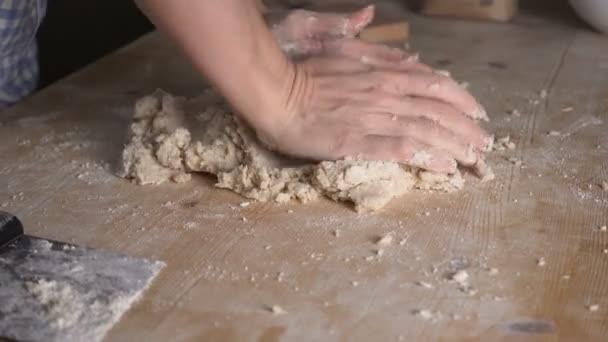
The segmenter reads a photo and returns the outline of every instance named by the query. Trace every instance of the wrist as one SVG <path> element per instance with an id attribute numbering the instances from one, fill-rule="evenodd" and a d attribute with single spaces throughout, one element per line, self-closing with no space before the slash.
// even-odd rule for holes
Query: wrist
<path id="1" fill-rule="evenodd" d="M 262 83 L 258 89 L 263 89 L 259 94 L 258 105 L 249 108 L 241 113 L 244 118 L 253 128 L 260 139 L 271 148 L 276 149 L 276 142 L 282 135 L 287 125 L 292 125 L 296 118 L 303 110 L 306 106 L 306 101 L 311 98 L 312 90 L 312 83 L 308 71 L 301 65 L 288 61 L 281 77 L 269 82 Z"/>

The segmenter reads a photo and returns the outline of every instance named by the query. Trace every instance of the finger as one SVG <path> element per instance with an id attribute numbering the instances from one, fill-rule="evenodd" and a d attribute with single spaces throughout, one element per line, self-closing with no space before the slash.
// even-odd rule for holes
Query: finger
<path id="1" fill-rule="evenodd" d="M 351 14 L 348 18 L 348 23 L 347 28 L 345 31 L 345 37 L 354 37 L 357 35 L 366 27 L 371 23 L 375 15 L 375 7 L 373 4 Z"/>
<path id="2" fill-rule="evenodd" d="M 369 92 L 358 96 L 357 102 L 362 106 L 376 112 L 383 112 L 396 114 L 401 117 L 412 118 L 425 118 L 451 131 L 465 142 L 472 145 L 479 151 L 486 151 L 493 140 L 477 123 L 457 110 L 452 106 L 442 102 L 426 98 L 412 97 L 404 97 L 387 94 L 383 94 L 379 95 L 378 92 Z M 370 107 L 369 103 L 375 103 L 374 107 Z"/>
<path id="3" fill-rule="evenodd" d="M 382 60 L 386 62 L 392 62 L 396 66 L 412 57 L 409 61 L 416 61 L 414 56 L 413 56 L 401 49 L 391 47 L 379 44 L 368 43 L 355 38 L 343 38 L 341 39 L 328 40 L 324 42 L 324 52 L 337 55 L 358 59 L 362 56 L 364 56 L 378 60 Z"/>
<path id="4" fill-rule="evenodd" d="M 369 71 L 373 68 L 368 65 L 364 64 L 357 60 L 334 56 L 326 57 L 318 56 L 307 59 L 305 65 L 312 75 L 326 75 L 324 76 L 340 74 L 347 75 L 358 74 Z M 344 85 L 341 78 L 336 81 L 336 86 L 340 87 L 340 82 L 344 88 Z"/>
<path id="5" fill-rule="evenodd" d="M 421 118 L 405 118 L 394 116 L 389 113 L 375 113 L 377 114 L 357 115 L 352 117 L 352 125 L 361 129 L 362 134 L 409 137 L 426 145 L 446 151 L 455 159 L 460 163 L 464 165 L 472 165 L 476 163 L 479 158 L 479 153 L 475 151 L 472 146 L 461 139 L 451 131 L 429 120 Z"/>
<path id="6" fill-rule="evenodd" d="M 320 13 L 302 10 L 297 13 L 297 17 L 293 21 L 293 25 L 304 25 L 303 32 L 297 36 L 301 38 L 329 38 L 354 37 L 362 31 L 373 20 L 375 13 L 375 7 L 371 5 L 367 7 L 348 15 L 332 13 Z"/>
<path id="7" fill-rule="evenodd" d="M 405 72 L 377 71 L 370 72 L 367 81 L 374 85 L 378 88 L 392 94 L 404 96 L 413 96 L 432 99 L 444 102 L 451 105 L 468 116 L 474 119 L 483 119 L 487 117 L 484 109 L 468 91 L 463 88 L 451 78 L 439 73 L 412 70 Z"/>
<path id="8" fill-rule="evenodd" d="M 412 166 L 435 172 L 444 173 L 454 173 L 457 168 L 457 163 L 446 151 L 428 146 L 414 139 L 407 137 L 401 137 L 377 135 L 366 135 L 359 141 L 348 147 L 353 150 L 348 155 L 357 155 L 367 160 L 387 160 L 400 162 Z M 358 150 L 358 154 L 354 152 Z"/>

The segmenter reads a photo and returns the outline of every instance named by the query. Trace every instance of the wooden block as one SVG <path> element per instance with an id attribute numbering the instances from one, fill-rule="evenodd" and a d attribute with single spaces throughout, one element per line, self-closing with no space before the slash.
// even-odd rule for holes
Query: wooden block
<path id="1" fill-rule="evenodd" d="M 375 43 L 406 42 L 409 36 L 409 26 L 407 22 L 400 22 L 398 23 L 384 24 L 370 27 L 363 30 L 360 34 L 360 38 L 366 42 Z"/>
<path id="2" fill-rule="evenodd" d="M 506 22 L 512 19 L 518 11 L 519 0 L 423 0 L 422 13 L 427 15 L 452 17 L 470 19 L 480 19 Z"/>

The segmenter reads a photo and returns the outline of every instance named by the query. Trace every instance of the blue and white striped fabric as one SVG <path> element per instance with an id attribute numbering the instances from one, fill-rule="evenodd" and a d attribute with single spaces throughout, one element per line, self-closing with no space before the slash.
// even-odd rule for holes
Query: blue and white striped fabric
<path id="1" fill-rule="evenodd" d="M 35 38 L 37 30 L 44 16 L 47 0 L 0 0 L 0 108 L 6 107 L 18 101 L 29 94 L 36 88 L 39 73 L 37 55 L 37 47 Z"/>

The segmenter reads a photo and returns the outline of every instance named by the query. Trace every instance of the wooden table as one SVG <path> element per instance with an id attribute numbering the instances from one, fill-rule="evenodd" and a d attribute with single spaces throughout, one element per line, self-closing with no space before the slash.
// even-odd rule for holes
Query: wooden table
<path id="1" fill-rule="evenodd" d="M 281 340 L 352 341 L 605 341 L 608 335 L 608 253 L 608 233 L 597 228 L 608 223 L 608 194 L 597 185 L 608 178 L 608 40 L 581 27 L 554 18 L 524 15 L 509 25 L 428 19 L 406 13 L 387 3 L 380 10 L 409 19 L 413 33 L 412 47 L 421 51 L 425 61 L 451 70 L 458 79 L 470 81 L 471 89 L 487 107 L 493 120 L 486 127 L 500 136 L 510 135 L 517 147 L 490 157 L 498 179 L 483 185 L 471 180 L 464 191 L 453 194 L 412 193 L 392 203 L 383 213 L 359 215 L 347 206 L 323 200 L 313 205 L 257 203 L 242 208 L 240 196 L 213 188 L 211 177 L 198 176 L 189 184 L 139 187 L 113 176 L 113 164 L 118 160 L 135 99 L 159 87 L 184 96 L 196 95 L 203 83 L 166 41 L 154 33 L 46 90 L 0 116 L 0 205 L 20 216 L 31 234 L 163 261 L 168 265 L 140 302 L 129 311 L 107 336 L 107 341 L 277 341 Z M 466 293 L 446 277 L 457 269 L 467 269 L 472 293 Z M 393 231 L 395 241 L 376 256 L 378 236 Z M 288 313 L 275 315 L 268 310 L 275 304 Z M 432 317 L 426 321 L 416 310 L 430 310 Z M 521 167 L 506 160 L 513 157 L 523 160 Z M 547 136 L 550 130 L 560 131 L 560 136 Z M 520 117 L 506 114 L 516 108 Z"/>

